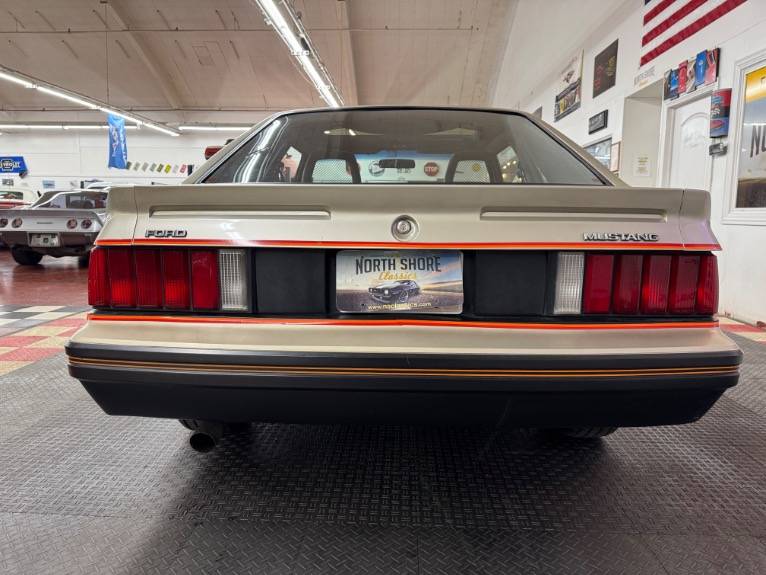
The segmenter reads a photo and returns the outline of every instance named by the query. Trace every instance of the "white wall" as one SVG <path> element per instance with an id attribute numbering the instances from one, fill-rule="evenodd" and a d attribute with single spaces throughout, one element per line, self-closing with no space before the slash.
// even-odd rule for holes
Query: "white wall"
<path id="1" fill-rule="evenodd" d="M 107 130 L 95 132 L 62 131 L 58 132 L 4 132 L 0 137 L 0 155 L 24 156 L 29 174 L 23 181 L 35 189 L 42 189 L 42 180 L 54 180 L 57 187 L 67 187 L 71 181 L 96 178 L 118 183 L 141 183 L 160 182 L 168 184 L 180 183 L 186 176 L 179 172 L 167 174 L 163 173 L 108 168 L 108 139 Z M 178 165 L 185 164 L 201 165 L 204 161 L 204 150 L 206 146 L 221 145 L 229 138 L 239 134 L 235 132 L 212 132 L 188 134 L 173 137 L 144 130 L 139 131 L 127 131 L 128 160 L 132 162 Z M 19 185 L 22 181 L 16 175 L 14 184 Z"/>
<path id="2" fill-rule="evenodd" d="M 543 106 L 543 119 L 580 144 L 586 144 L 611 136 L 615 142 L 622 140 L 624 99 L 641 89 L 635 80 L 640 73 L 654 71 L 647 84 L 661 79 L 664 72 L 705 49 L 720 47 L 719 88 L 729 88 L 739 81 L 735 76 L 735 62 L 766 48 L 766 0 L 750 0 L 643 67 L 639 67 L 642 30 L 643 1 L 612 2 L 612 11 L 605 15 L 598 5 L 604 2 L 556 0 L 545 1 L 520 0 L 493 101 L 494 106 L 534 111 L 538 106 Z M 730 170 L 736 154 L 731 148 L 726 155 L 713 158 L 711 176 L 712 226 L 724 250 L 719 256 L 721 295 L 720 311 L 750 322 L 766 320 L 766 225 L 743 225 L 723 222 L 725 202 L 731 192 Z M 584 50 L 582 104 L 578 110 L 554 124 L 553 109 L 558 75 L 576 50 Z M 619 39 L 616 85 L 594 99 L 592 95 L 594 57 L 615 39 Z M 609 110 L 609 128 L 592 135 L 587 134 L 588 118 L 605 109 Z M 738 129 L 732 119 L 731 131 Z M 572 46 L 571 38 L 579 40 Z"/>

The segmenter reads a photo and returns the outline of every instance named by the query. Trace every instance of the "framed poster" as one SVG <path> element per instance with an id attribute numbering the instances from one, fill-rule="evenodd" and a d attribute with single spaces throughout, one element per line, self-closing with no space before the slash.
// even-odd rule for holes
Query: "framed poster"
<path id="1" fill-rule="evenodd" d="M 766 65 L 745 74 L 744 81 L 744 94 L 743 111 L 741 115 L 739 157 L 737 173 L 736 202 L 736 208 L 766 208 Z"/>
<path id="2" fill-rule="evenodd" d="M 554 116 L 554 121 L 557 121 L 579 108 L 581 104 L 582 70 L 583 53 L 582 51 L 569 61 L 561 74 L 555 99 Z"/>
<path id="3" fill-rule="evenodd" d="M 599 141 L 584 147 L 587 152 L 608 169 L 610 169 L 611 163 L 612 141 L 611 137 L 606 139 Z"/>
<path id="4" fill-rule="evenodd" d="M 618 41 L 616 40 L 595 57 L 594 64 L 593 93 L 594 98 L 601 94 L 615 85 L 616 81 L 616 73 L 618 49 Z"/>

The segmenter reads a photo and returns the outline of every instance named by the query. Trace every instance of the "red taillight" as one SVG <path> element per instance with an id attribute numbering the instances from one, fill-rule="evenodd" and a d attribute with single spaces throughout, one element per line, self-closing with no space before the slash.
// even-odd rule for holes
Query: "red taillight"
<path id="1" fill-rule="evenodd" d="M 204 251 L 191 251 L 192 300 L 193 309 L 206 310 L 218 309 L 219 305 L 218 264 L 218 256 L 216 251 L 210 250 Z"/>
<path id="2" fill-rule="evenodd" d="M 107 257 L 110 305 L 113 307 L 135 307 L 135 278 L 133 264 L 132 251 L 128 248 L 110 248 L 107 253 Z"/>
<path id="3" fill-rule="evenodd" d="M 692 314 L 695 310 L 695 305 L 698 277 L 700 257 L 696 255 L 677 255 L 673 260 L 670 283 L 668 310 L 671 314 Z"/>
<path id="4" fill-rule="evenodd" d="M 612 312 L 616 314 L 637 314 L 639 305 L 643 257 L 641 254 L 625 254 L 617 256 L 615 271 L 615 277 L 612 301 Z"/>
<path id="5" fill-rule="evenodd" d="M 190 296 L 188 252 L 180 250 L 162 251 L 162 263 L 164 279 L 164 303 L 166 308 L 173 309 L 189 309 L 190 305 Z"/>
<path id="6" fill-rule="evenodd" d="M 644 259 L 642 278 L 641 299 L 640 309 L 642 314 L 664 314 L 667 310 L 669 285 L 672 259 L 671 255 L 647 255 Z"/>
<path id="7" fill-rule="evenodd" d="M 107 260 L 107 251 L 103 248 L 96 247 L 91 251 L 89 261 L 88 286 L 88 304 L 94 307 L 104 307 L 110 305 Z"/>
<path id="8" fill-rule="evenodd" d="M 136 276 L 137 286 L 137 306 L 143 308 L 158 308 L 162 306 L 162 283 L 159 252 L 155 250 L 140 249 L 135 251 Z"/>
<path id="9" fill-rule="evenodd" d="M 718 274 L 716 257 L 711 254 L 701 256 L 698 278 L 696 301 L 696 312 L 700 314 L 709 315 L 716 314 L 718 307 Z"/>
<path id="10" fill-rule="evenodd" d="M 614 263 L 614 255 L 588 254 L 586 258 L 583 292 L 583 313 L 590 314 L 605 314 L 609 312 L 612 295 L 612 283 Z"/>

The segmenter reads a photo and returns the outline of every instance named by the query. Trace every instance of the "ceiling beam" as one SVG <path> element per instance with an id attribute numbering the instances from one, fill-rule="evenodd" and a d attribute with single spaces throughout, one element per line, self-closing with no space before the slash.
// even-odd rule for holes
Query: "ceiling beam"
<path id="1" fill-rule="evenodd" d="M 148 43 L 130 29 L 129 23 L 125 15 L 125 10 L 121 0 L 110 0 L 107 5 L 111 10 L 111 20 L 117 23 L 118 28 L 128 33 L 128 37 L 136 53 L 149 72 L 151 77 L 159 87 L 171 107 L 175 109 L 183 109 L 183 101 L 177 87 L 172 80 L 172 75 L 163 71 L 151 52 Z M 106 18 L 109 24 L 110 18 Z"/>

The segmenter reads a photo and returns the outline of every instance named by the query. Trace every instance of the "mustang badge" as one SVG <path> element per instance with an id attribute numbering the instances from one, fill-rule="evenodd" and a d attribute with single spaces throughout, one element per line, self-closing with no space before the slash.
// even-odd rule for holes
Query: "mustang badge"
<path id="1" fill-rule="evenodd" d="M 606 233 L 601 232 L 597 233 L 584 233 L 584 241 L 611 241 L 634 242 L 657 242 L 659 238 L 658 234 L 652 233 Z"/>

